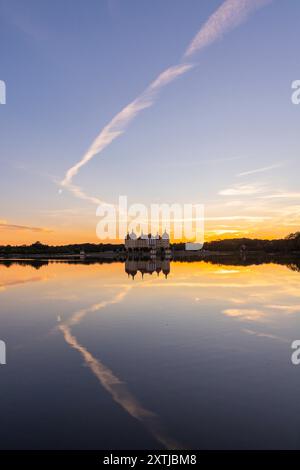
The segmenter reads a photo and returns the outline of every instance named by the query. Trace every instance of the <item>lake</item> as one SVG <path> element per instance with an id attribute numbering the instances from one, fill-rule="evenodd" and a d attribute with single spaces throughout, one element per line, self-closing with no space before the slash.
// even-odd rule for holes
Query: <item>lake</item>
<path id="1" fill-rule="evenodd" d="M 26 262 L 0 262 L 0 339 L 6 342 L 7 365 L 0 365 L 0 449 L 300 449 L 300 368 L 291 363 L 291 342 L 300 338 L 300 275 L 297 265 L 264 264 L 250 265 L 213 264 L 206 262 L 146 262 L 108 263 Z"/>

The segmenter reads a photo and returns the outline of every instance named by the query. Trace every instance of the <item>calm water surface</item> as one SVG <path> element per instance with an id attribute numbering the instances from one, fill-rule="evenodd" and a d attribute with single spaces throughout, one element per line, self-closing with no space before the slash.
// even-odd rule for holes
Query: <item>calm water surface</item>
<path id="1" fill-rule="evenodd" d="M 134 266 L 122 263 L 102 264 L 72 264 L 52 262 L 38 268 L 30 265 L 0 264 L 0 337 L 7 344 L 7 364 L 0 367 L 0 449 L 155 449 L 174 448 L 205 449 L 300 448 L 300 368 L 291 364 L 291 341 L 300 338 L 300 273 L 286 266 L 267 264 L 255 266 L 224 266 L 202 262 L 190 263 L 172 263 L 159 273 L 141 275 Z"/>

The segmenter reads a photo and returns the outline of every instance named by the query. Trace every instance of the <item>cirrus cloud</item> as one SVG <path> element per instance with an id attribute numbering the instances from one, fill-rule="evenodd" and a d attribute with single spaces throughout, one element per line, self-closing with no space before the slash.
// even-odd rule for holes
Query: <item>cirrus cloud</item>
<path id="1" fill-rule="evenodd" d="M 0 229 L 11 230 L 15 230 L 28 231 L 37 232 L 50 233 L 53 231 L 49 229 L 41 227 L 28 226 L 13 224 L 8 223 L 5 221 L 0 221 Z"/>

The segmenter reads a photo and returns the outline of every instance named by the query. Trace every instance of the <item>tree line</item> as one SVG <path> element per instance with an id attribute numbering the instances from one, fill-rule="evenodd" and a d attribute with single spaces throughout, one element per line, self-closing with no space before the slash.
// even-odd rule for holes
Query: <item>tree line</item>
<path id="1" fill-rule="evenodd" d="M 204 243 L 203 249 L 207 251 L 218 252 L 245 252 L 250 251 L 270 253 L 283 253 L 300 252 L 300 231 L 287 236 L 283 239 L 276 239 L 272 240 L 262 239 L 238 238 L 217 240 Z M 106 244 L 102 243 L 98 244 L 88 243 L 78 244 L 60 245 L 56 246 L 44 244 L 38 241 L 30 245 L 20 245 L 22 246 L 6 245 L 0 246 L 0 256 L 36 254 L 45 255 L 60 255 L 65 254 L 72 255 L 76 255 L 83 251 L 87 254 L 92 253 L 98 253 L 110 251 L 119 252 L 124 252 L 124 244 Z M 186 249 L 184 243 L 170 244 L 173 250 L 178 251 Z"/>

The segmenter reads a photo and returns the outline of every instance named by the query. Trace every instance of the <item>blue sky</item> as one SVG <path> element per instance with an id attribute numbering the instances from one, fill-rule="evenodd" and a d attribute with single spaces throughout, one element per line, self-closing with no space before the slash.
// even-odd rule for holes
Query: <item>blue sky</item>
<path id="1" fill-rule="evenodd" d="M 275 1 L 257 11 L 242 24 L 193 57 L 196 67 L 164 88 L 154 106 L 142 112 L 123 135 L 81 169 L 74 181 L 89 193 L 115 203 L 119 194 L 126 194 L 132 202 L 196 202 L 205 204 L 207 217 L 215 220 L 208 223 L 210 235 L 224 233 L 272 236 L 275 229 L 282 235 L 296 230 L 299 219 L 299 135 L 300 107 L 291 103 L 291 82 L 300 78 L 298 53 L 300 4 L 297 0 Z M 95 241 L 95 207 L 65 190 L 59 195 L 57 182 L 62 180 L 67 170 L 80 159 L 100 130 L 125 106 L 135 98 L 166 68 L 178 63 L 191 40 L 214 11 L 223 3 L 219 0 L 51 0 L 0 0 L 0 79 L 7 83 L 7 105 L 0 106 L 1 210 L 0 242 L 44 240 L 55 243 L 68 238 Z M 237 221 L 238 216 L 267 217 L 260 223 Z M 234 219 L 227 228 L 216 219 L 225 214 Z M 52 232 L 39 233 L 21 227 L 48 227 Z M 260 169 L 266 170 L 243 176 L 236 175 Z M 20 225 L 19 231 L 9 225 Z"/>

